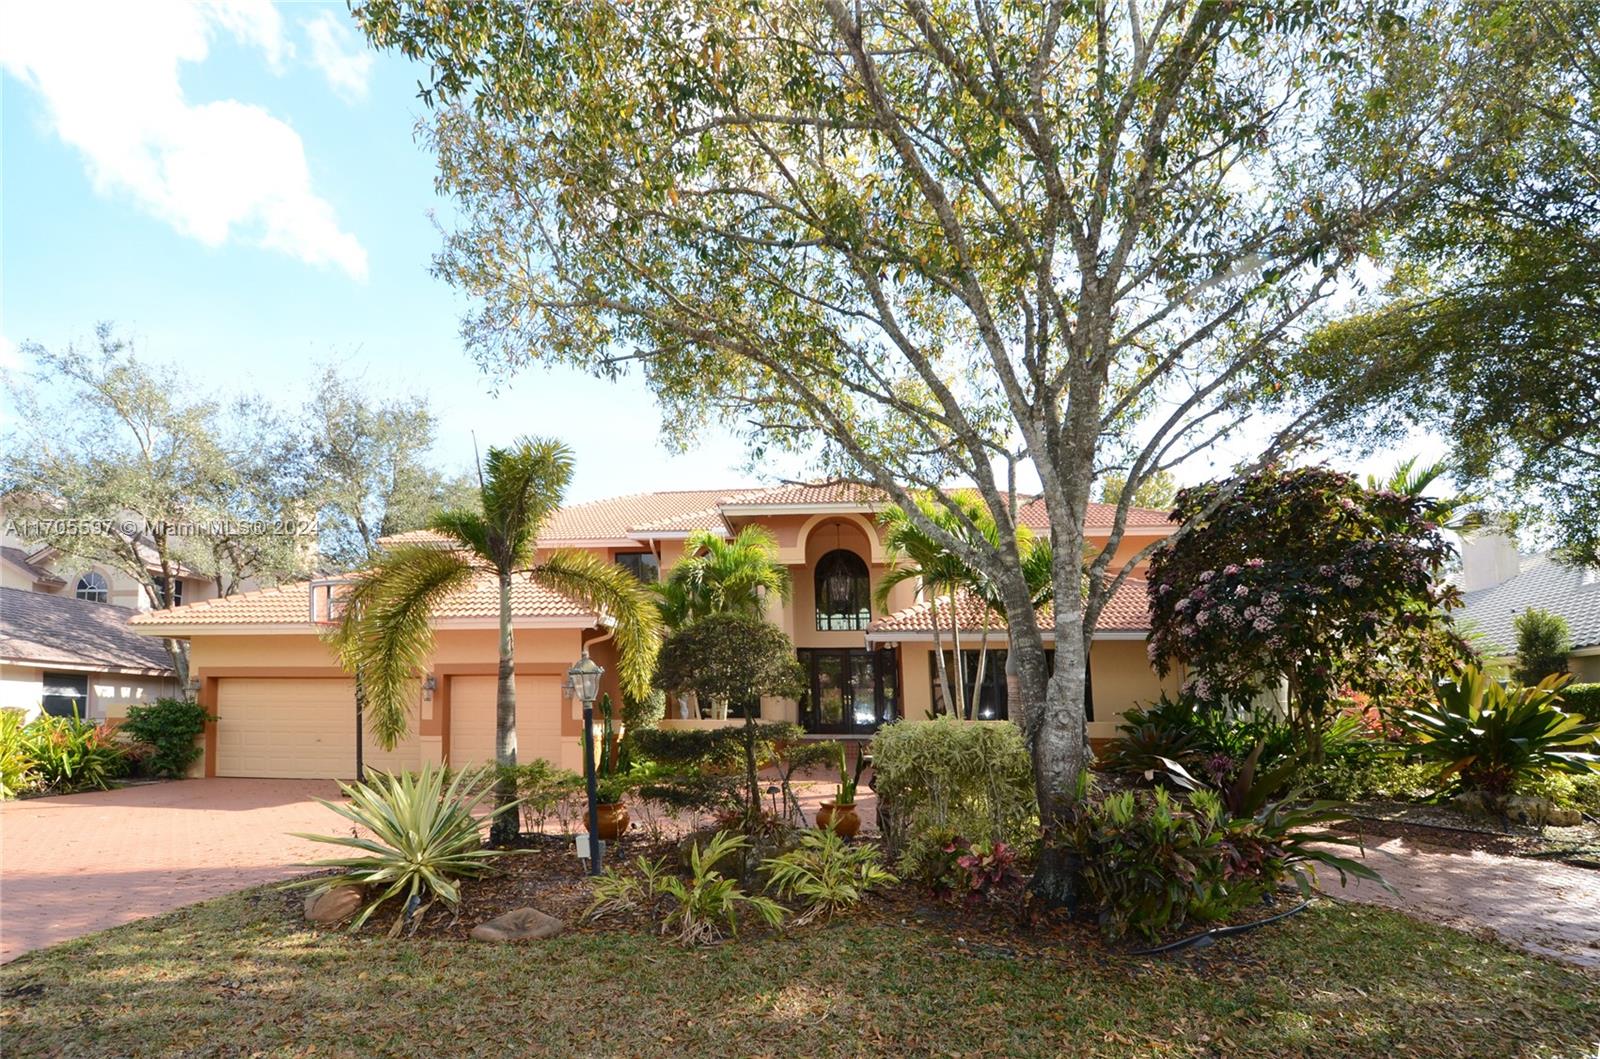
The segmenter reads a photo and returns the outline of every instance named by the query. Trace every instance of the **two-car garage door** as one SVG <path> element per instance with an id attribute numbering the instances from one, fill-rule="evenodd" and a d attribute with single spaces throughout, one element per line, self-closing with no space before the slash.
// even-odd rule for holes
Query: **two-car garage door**
<path id="1" fill-rule="evenodd" d="M 562 767 L 573 768 L 575 762 L 581 765 L 581 741 L 576 738 L 564 741 L 561 734 L 562 680 L 558 675 L 518 675 L 516 679 L 518 757 L 521 762 L 543 757 Z M 451 677 L 451 763 L 487 763 L 495 760 L 495 703 L 497 680 L 492 674 Z"/>
<path id="2" fill-rule="evenodd" d="M 346 678 L 259 678 L 233 677 L 218 679 L 216 712 L 218 717 L 216 776 L 238 777 L 305 778 L 352 778 L 355 773 L 355 715 L 353 682 Z M 561 735 L 561 682 L 559 676 L 527 675 L 517 677 L 519 758 L 525 761 L 541 755 L 570 769 L 581 757 L 578 741 Z M 495 680 L 493 676 L 451 676 L 449 760 L 455 766 L 493 762 L 495 755 Z M 362 745 L 367 766 L 390 771 L 416 769 L 423 760 L 415 716 L 407 737 L 392 751 L 383 751 L 369 732 Z"/>
<path id="3" fill-rule="evenodd" d="M 217 776 L 292 778 L 352 778 L 355 774 L 355 713 L 353 681 L 342 678 L 221 678 L 217 685 Z M 421 760 L 415 720 L 407 737 L 392 751 L 383 751 L 369 732 L 362 745 L 366 765 L 385 770 L 417 768 Z"/>

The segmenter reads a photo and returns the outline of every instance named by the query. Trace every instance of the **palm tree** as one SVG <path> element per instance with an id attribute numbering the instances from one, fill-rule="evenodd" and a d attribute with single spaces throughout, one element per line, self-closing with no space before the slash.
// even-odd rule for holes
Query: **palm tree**
<path id="1" fill-rule="evenodd" d="M 514 581 L 524 578 L 608 615 L 614 627 L 622 686 L 631 694 L 648 694 L 660 637 L 659 618 L 649 591 L 629 572 L 592 553 L 562 549 L 536 558 L 538 529 L 557 510 L 574 471 L 571 450 L 555 440 L 522 438 L 505 448 L 490 448 L 480 474 L 481 511 L 454 510 L 438 513 L 427 525 L 445 541 L 400 545 L 383 553 L 355 576 L 343 603 L 341 621 L 332 638 L 342 665 L 356 677 L 372 716 L 373 732 L 382 745 L 391 749 L 406 733 L 417 677 L 434 651 L 431 615 L 442 601 L 479 578 L 494 577 L 499 589 L 499 658 L 496 709 L 496 762 L 503 767 L 517 764 L 516 713 L 511 600 Z M 514 839 L 517 826 L 514 812 L 497 815 L 490 840 L 502 844 Z M 503 805 L 516 801 L 514 778 L 502 768 L 496 803 Z"/>
<path id="2" fill-rule="evenodd" d="M 709 531 L 694 531 L 685 541 L 685 556 L 673 568 L 667 580 L 655 587 L 661 619 L 668 628 L 678 629 L 708 615 L 732 614 L 763 619 L 768 594 L 787 602 L 793 592 L 790 571 L 777 561 L 778 549 L 776 538 L 766 528 L 753 525 L 742 528 L 731 540 Z M 714 704 L 717 710 L 726 709 L 726 702 Z"/>
<path id="3" fill-rule="evenodd" d="M 1448 472 L 1448 465 L 1442 460 L 1418 467 L 1418 457 L 1412 456 L 1399 463 L 1385 480 L 1369 474 L 1367 480 L 1368 489 L 1375 491 L 1388 491 L 1427 501 L 1422 511 L 1425 518 L 1441 528 L 1465 537 L 1482 529 L 1485 524 L 1484 512 L 1474 507 L 1486 498 L 1482 493 L 1450 494 L 1438 497 L 1424 496 L 1425 491 Z"/>
<path id="4" fill-rule="evenodd" d="M 691 533 L 685 543 L 685 557 L 674 566 L 667 580 L 657 590 L 665 623 L 675 628 L 710 614 L 736 614 L 751 617 L 764 617 L 766 593 L 774 594 L 786 601 L 793 592 L 789 570 L 777 562 L 777 542 L 770 530 L 753 525 L 742 528 L 731 540 L 706 530 Z"/>
<path id="5" fill-rule="evenodd" d="M 934 635 L 936 668 L 944 703 L 956 717 L 966 717 L 965 673 L 961 652 L 958 597 L 962 591 L 971 589 L 977 581 L 976 575 L 961 558 L 915 524 L 903 509 L 894 505 L 880 514 L 880 524 L 885 527 L 885 550 L 894 567 L 880 579 L 874 598 L 881 610 L 886 608 L 891 589 L 907 581 L 915 581 L 919 592 L 928 598 Z M 969 527 L 955 512 L 929 497 L 918 500 L 922 513 L 942 529 L 955 536 L 971 535 Z M 943 593 L 949 606 L 955 674 L 955 697 L 951 695 L 952 684 L 944 658 L 939 613 L 939 595 Z M 993 522 L 978 502 L 957 496 L 951 500 L 985 536 L 993 530 Z"/>
<path id="6" fill-rule="evenodd" d="M 1017 539 L 1023 576 L 1028 588 L 1033 612 L 1053 600 L 1054 588 L 1053 549 L 1049 539 L 1037 537 L 1025 526 L 1018 526 Z M 974 570 L 969 570 L 970 582 L 968 587 L 986 606 L 971 700 L 973 716 L 977 716 L 988 663 L 988 644 L 990 633 L 989 614 L 996 614 L 1009 621 L 1003 596 L 991 580 Z"/>

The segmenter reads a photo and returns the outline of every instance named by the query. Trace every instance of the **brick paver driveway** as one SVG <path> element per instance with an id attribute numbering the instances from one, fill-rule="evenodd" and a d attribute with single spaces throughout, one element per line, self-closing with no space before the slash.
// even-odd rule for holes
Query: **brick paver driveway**
<path id="1" fill-rule="evenodd" d="M 343 822 L 312 799 L 316 796 L 332 798 L 338 792 L 333 782 L 306 780 L 197 779 L 136 786 L 111 791 L 9 802 L 0 807 L 0 963 L 24 952 L 249 886 L 290 876 L 299 862 L 335 854 L 333 849 L 288 836 L 291 831 L 335 833 Z"/>

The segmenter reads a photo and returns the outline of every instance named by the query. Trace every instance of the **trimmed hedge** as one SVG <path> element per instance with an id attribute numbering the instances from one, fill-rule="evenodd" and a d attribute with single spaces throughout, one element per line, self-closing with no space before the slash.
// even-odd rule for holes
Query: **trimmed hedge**
<path id="1" fill-rule="evenodd" d="M 1581 714 L 1590 722 L 1600 722 L 1600 683 L 1569 684 L 1562 692 L 1562 709 L 1567 712 Z"/>

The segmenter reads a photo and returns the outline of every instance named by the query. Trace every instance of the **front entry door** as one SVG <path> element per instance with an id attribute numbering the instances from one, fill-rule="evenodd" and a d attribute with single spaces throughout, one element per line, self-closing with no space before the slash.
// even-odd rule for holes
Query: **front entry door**
<path id="1" fill-rule="evenodd" d="M 874 649 L 801 649 L 798 654 L 806 670 L 809 687 L 802 721 L 808 731 L 821 734 L 871 734 L 879 725 L 898 718 L 898 665 L 894 648 Z"/>

